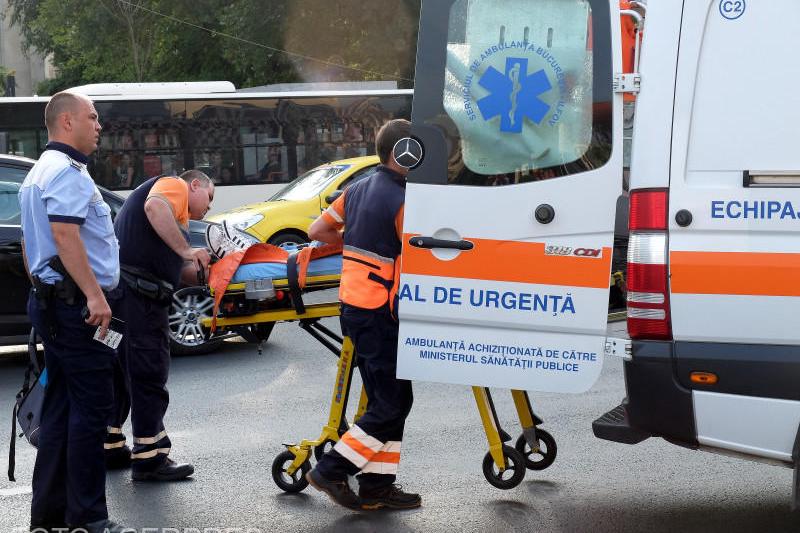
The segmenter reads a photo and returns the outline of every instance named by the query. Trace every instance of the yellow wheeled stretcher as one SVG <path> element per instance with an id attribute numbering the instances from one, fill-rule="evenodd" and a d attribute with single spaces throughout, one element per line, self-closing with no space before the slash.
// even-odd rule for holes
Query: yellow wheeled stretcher
<path id="1" fill-rule="evenodd" d="M 338 287 L 340 274 L 330 269 L 335 259 L 326 263 L 327 271 L 314 264 L 313 258 L 304 268 L 290 257 L 284 270 L 272 264 L 268 270 L 259 270 L 256 265 L 243 274 L 241 264 L 226 276 L 215 276 L 214 269 L 209 282 L 216 302 L 214 318 L 204 320 L 203 326 L 239 333 L 248 341 L 260 344 L 268 337 L 277 322 L 297 321 L 302 328 L 339 358 L 331 399 L 328 419 L 318 438 L 297 443 L 284 443 L 286 450 L 277 455 L 272 465 L 272 476 L 278 487 L 287 492 L 299 492 L 306 488 L 305 473 L 310 470 L 312 454 L 317 461 L 350 427 L 346 414 L 353 371 L 358 360 L 349 338 L 338 335 L 319 322 L 321 318 L 339 316 L 340 306 L 336 296 L 326 291 L 327 301 L 313 301 L 312 293 Z M 482 470 L 488 482 L 499 489 L 510 489 L 521 483 L 527 469 L 539 471 L 550 466 L 556 458 L 557 448 L 555 440 L 550 434 L 538 427 L 543 421 L 534 414 L 527 392 L 513 389 L 512 395 L 523 432 L 513 446 L 509 444 L 512 438 L 500 425 L 489 388 L 473 387 L 473 391 L 490 449 L 483 461 Z M 366 411 L 367 399 L 363 389 L 352 421 L 356 420 Z M 257 277 L 265 273 L 277 273 L 276 277 Z"/>

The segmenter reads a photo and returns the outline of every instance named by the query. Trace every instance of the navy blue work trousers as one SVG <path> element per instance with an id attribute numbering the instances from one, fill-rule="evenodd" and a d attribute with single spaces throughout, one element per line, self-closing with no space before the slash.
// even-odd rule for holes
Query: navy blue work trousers
<path id="1" fill-rule="evenodd" d="M 96 327 L 87 325 L 82 317 L 83 301 L 71 306 L 56 298 L 50 304 L 54 308 L 49 316 L 31 291 L 28 303 L 28 314 L 37 333 L 43 341 L 48 380 L 42 412 L 39 442 L 32 482 L 31 525 L 80 525 L 108 518 L 105 490 L 106 471 L 104 461 L 103 446 L 107 421 L 113 402 L 112 368 L 116 357 L 115 351 L 92 339 Z M 52 337 L 48 322 L 48 316 L 55 320 L 56 334 Z"/>
<path id="2" fill-rule="evenodd" d="M 359 429 L 371 437 L 382 443 L 402 441 L 405 422 L 413 403 L 412 383 L 396 377 L 397 359 L 398 324 L 391 315 L 388 306 L 375 310 L 367 310 L 342 304 L 341 321 L 343 334 L 349 336 L 354 345 L 359 369 L 368 401 L 367 411 L 355 422 Z M 329 480 L 342 480 L 361 471 L 360 467 L 334 449 L 325 454 L 316 467 L 319 473 Z M 396 474 L 361 473 L 358 477 L 360 491 L 371 491 L 394 483 Z"/>
<path id="3" fill-rule="evenodd" d="M 125 321 L 123 342 L 119 346 L 120 364 L 115 373 L 115 406 L 109 424 L 110 431 L 119 431 L 130 413 L 133 437 L 132 466 L 134 470 L 145 471 L 155 469 L 165 461 L 170 451 L 171 443 L 166 433 L 163 420 L 169 404 L 167 385 L 170 363 L 168 304 L 160 304 L 124 286 L 122 299 L 114 303 L 114 313 Z M 120 434 L 108 433 L 107 447 L 125 439 Z"/>

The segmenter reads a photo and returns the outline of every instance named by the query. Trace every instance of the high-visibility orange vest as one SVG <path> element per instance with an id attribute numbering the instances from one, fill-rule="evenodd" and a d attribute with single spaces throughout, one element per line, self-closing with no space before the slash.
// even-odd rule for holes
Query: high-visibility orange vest
<path id="1" fill-rule="evenodd" d="M 377 309 L 388 304 L 393 311 L 400 269 L 399 262 L 402 246 L 399 234 L 402 230 L 402 221 L 405 193 L 405 177 L 383 166 L 379 166 L 375 174 L 347 188 L 343 196 L 327 210 L 342 219 L 344 226 L 343 266 L 339 295 L 343 303 L 365 309 Z"/>

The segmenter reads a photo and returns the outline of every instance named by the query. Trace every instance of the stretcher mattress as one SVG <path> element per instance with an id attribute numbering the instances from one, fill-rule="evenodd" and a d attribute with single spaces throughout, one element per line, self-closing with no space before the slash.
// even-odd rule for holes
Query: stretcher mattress
<path id="1" fill-rule="evenodd" d="M 249 280 L 262 279 L 268 278 L 273 279 L 287 279 L 287 267 L 286 263 L 264 262 L 262 263 L 253 263 L 240 265 L 230 282 L 232 284 L 239 283 L 243 283 Z M 340 275 L 342 268 L 342 255 L 333 255 L 316 259 L 310 261 L 307 272 L 308 277 Z"/>

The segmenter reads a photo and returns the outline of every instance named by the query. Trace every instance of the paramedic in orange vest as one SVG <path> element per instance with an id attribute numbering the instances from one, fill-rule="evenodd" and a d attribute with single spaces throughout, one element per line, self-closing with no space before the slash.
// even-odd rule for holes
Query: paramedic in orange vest
<path id="1" fill-rule="evenodd" d="M 376 149 L 381 163 L 374 174 L 350 186 L 310 227 L 309 237 L 330 244 L 343 243 L 343 264 L 340 289 L 342 331 L 354 342 L 358 366 L 368 400 L 367 411 L 305 477 L 312 486 L 328 494 L 335 502 L 352 509 L 406 509 L 420 507 L 420 495 L 404 492 L 394 483 L 400 459 L 400 450 L 405 421 L 413 402 L 411 381 L 396 378 L 398 327 L 395 305 L 396 282 L 398 278 L 407 169 L 398 164 L 393 155 L 394 144 L 410 135 L 410 121 L 393 119 L 381 128 L 376 137 Z M 358 474 L 359 496 L 349 488 L 346 477 Z"/>

